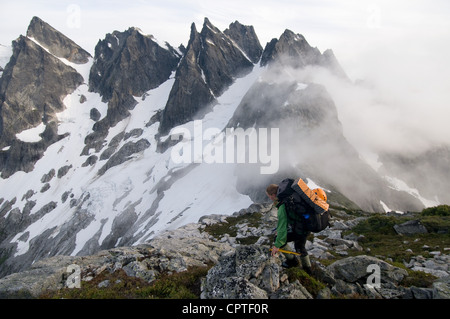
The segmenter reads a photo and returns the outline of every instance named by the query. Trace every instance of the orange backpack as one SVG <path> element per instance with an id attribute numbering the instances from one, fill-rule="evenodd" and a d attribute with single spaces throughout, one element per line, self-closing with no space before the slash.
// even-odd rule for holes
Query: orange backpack
<path id="1" fill-rule="evenodd" d="M 303 180 L 300 178 L 296 180 L 290 179 L 286 179 L 281 182 L 278 189 L 279 193 L 277 194 L 282 203 L 285 203 L 289 213 L 293 214 L 299 217 L 307 231 L 316 232 L 320 232 L 330 225 L 330 220 L 331 216 L 328 210 L 330 205 L 327 202 L 327 196 L 324 190 L 320 188 L 318 188 L 311 190 Z M 305 206 L 310 207 L 305 210 Z"/>

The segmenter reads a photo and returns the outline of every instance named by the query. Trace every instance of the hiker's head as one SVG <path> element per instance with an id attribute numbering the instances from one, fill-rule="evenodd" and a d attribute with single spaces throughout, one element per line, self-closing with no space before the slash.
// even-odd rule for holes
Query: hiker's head
<path id="1" fill-rule="evenodd" d="M 276 184 L 271 184 L 267 187 L 266 192 L 267 196 L 273 201 L 275 201 L 277 198 L 278 185 Z"/>

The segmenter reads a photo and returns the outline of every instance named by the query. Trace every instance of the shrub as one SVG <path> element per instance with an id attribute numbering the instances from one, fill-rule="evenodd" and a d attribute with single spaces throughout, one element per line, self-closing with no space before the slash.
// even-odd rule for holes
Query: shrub
<path id="1" fill-rule="evenodd" d="M 379 214 L 375 214 L 375 215 L 361 222 L 353 228 L 353 232 L 354 231 L 360 234 L 377 233 L 388 235 L 392 234 L 396 234 L 393 226 L 399 222 L 395 217 L 391 217 L 385 216 Z"/>
<path id="2" fill-rule="evenodd" d="M 422 211 L 422 216 L 450 216 L 450 206 L 448 205 L 439 205 L 439 206 L 427 208 Z"/>

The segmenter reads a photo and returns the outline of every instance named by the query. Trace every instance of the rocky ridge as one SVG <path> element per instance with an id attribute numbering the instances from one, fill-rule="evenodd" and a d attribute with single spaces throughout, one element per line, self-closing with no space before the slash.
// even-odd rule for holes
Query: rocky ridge
<path id="1" fill-rule="evenodd" d="M 268 204 L 254 204 L 248 208 L 237 212 L 233 216 L 209 215 L 202 217 L 199 222 L 186 225 L 178 229 L 166 232 L 144 244 L 133 247 L 121 247 L 105 250 L 93 255 L 80 257 L 68 256 L 56 256 L 37 262 L 27 271 L 10 275 L 0 279 L 0 297 L 5 298 L 16 297 L 35 298 L 45 291 L 61 289 L 71 285 L 68 279 L 75 264 L 81 281 L 90 281 L 103 272 L 113 273 L 119 271 L 125 272 L 127 276 L 139 278 L 147 282 L 153 282 L 163 273 L 183 272 L 194 266 L 212 266 L 202 281 L 200 299 L 320 299 L 339 298 L 398 299 L 450 299 L 450 256 L 448 248 L 430 253 L 433 257 L 414 256 L 401 267 L 395 266 L 389 258 L 370 256 L 370 250 L 364 248 L 360 238 L 353 233 L 342 235 L 343 231 L 351 229 L 368 218 L 368 214 L 361 213 L 359 217 L 355 217 L 342 210 L 333 209 L 332 226 L 308 239 L 307 248 L 313 262 L 313 275 L 307 280 L 317 282 L 315 287 L 292 277 L 290 272 L 280 265 L 284 257 L 270 257 L 269 252 L 273 228 L 276 223 L 276 209 Z M 404 285 L 411 273 L 406 269 L 433 274 L 431 286 Z M 373 266 L 380 270 L 379 285 L 371 277 Z M 113 283 L 100 282 L 98 289 L 106 288 Z M 409 232 L 415 232 L 408 223 Z M 415 231 L 420 232 L 420 226 Z"/>

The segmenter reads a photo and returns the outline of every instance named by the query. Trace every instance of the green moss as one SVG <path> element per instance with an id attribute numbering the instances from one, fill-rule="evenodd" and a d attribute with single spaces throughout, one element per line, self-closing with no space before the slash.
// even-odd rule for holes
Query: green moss
<path id="1" fill-rule="evenodd" d="M 427 215 L 420 218 L 420 222 L 424 225 L 426 229 L 430 232 L 442 234 L 447 234 L 449 233 L 450 225 L 450 216 L 432 215 Z"/>
<path id="2" fill-rule="evenodd" d="M 421 255 L 427 258 L 433 257 L 429 252 L 427 246 L 436 249 L 448 247 L 450 240 L 450 235 L 445 232 L 450 222 L 447 216 L 430 216 L 418 217 L 429 232 L 424 234 L 404 235 L 399 235 L 395 232 L 394 225 L 402 223 L 411 219 L 406 217 L 397 217 L 375 214 L 375 215 L 361 222 L 350 231 L 355 233 L 364 235 L 364 238 L 360 242 L 365 249 L 363 253 L 374 256 L 382 256 L 392 258 L 395 262 L 409 261 L 412 256 Z M 349 250 L 349 256 L 360 255 L 362 252 L 353 251 Z"/>
<path id="3" fill-rule="evenodd" d="M 198 299 L 200 295 L 200 282 L 202 277 L 205 277 L 209 268 L 205 267 L 194 267 L 187 271 L 164 276 L 152 284 L 137 291 L 137 295 L 143 298 L 174 299 Z"/>
<path id="4" fill-rule="evenodd" d="M 71 289 L 67 288 L 61 289 L 57 291 L 51 291 L 41 294 L 39 298 L 44 299 L 59 299 L 63 298 L 68 299 L 198 299 L 200 295 L 200 286 L 201 278 L 205 277 L 210 266 L 206 267 L 191 267 L 187 271 L 173 274 L 165 274 L 153 282 L 149 283 L 139 278 L 129 276 L 122 270 L 111 273 L 104 271 L 89 282 L 81 281 L 81 288 L 75 288 Z M 107 287 L 99 288 L 98 284 L 106 280 L 110 281 Z"/>
<path id="5" fill-rule="evenodd" d="M 250 245 L 254 244 L 258 241 L 260 237 L 258 236 L 247 236 L 249 237 L 237 238 L 236 237 L 236 241 L 238 244 L 245 245 Z"/>
<path id="6" fill-rule="evenodd" d="M 417 287 L 428 288 L 432 287 L 433 282 L 438 279 L 438 278 L 430 274 L 426 273 L 422 271 L 414 271 L 410 269 L 406 269 L 408 273 L 408 276 L 404 278 L 400 284 L 405 287 L 413 287 L 413 286 Z"/>
<path id="7" fill-rule="evenodd" d="M 394 225 L 405 221 L 404 219 L 394 217 L 384 216 L 380 214 L 375 214 L 375 215 L 361 222 L 351 230 L 358 233 L 364 235 L 374 233 L 378 233 L 388 235 L 395 235 L 396 233 L 393 227 Z"/>
<path id="8" fill-rule="evenodd" d="M 326 287 L 326 285 L 308 274 L 302 269 L 298 267 L 293 267 L 286 270 L 287 275 L 290 282 L 294 282 L 294 281 L 298 280 L 302 286 L 303 286 L 312 294 L 314 298 L 317 296 L 320 291 Z"/>

